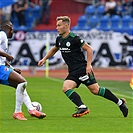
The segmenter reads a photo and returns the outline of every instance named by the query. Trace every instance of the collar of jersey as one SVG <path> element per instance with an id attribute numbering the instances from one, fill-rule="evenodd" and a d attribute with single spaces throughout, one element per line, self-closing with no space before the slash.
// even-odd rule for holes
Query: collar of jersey
<path id="1" fill-rule="evenodd" d="M 71 31 L 65 38 L 62 37 L 63 40 L 67 38 L 73 34 Z"/>

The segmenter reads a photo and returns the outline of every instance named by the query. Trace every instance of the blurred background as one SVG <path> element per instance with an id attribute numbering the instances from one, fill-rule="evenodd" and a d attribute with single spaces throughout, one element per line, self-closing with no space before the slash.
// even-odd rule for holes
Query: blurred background
<path id="1" fill-rule="evenodd" d="M 12 62 L 12 66 L 22 68 L 24 76 L 49 76 L 61 78 L 64 78 L 67 72 L 66 69 L 67 68 L 64 62 L 61 57 L 60 52 L 58 52 L 42 67 L 37 67 L 38 62 L 47 52 L 55 43 L 55 40 L 58 35 L 56 31 L 56 16 L 66 15 L 71 18 L 71 30 L 82 37 L 86 41 L 92 46 L 94 51 L 93 60 L 92 64 L 96 73 L 97 79 L 114 79 L 125 80 L 129 81 L 133 67 L 133 4 L 133 0 L 66 0 L 10 0 L 6 1 L 4 0 L 0 0 L 0 21 L 7 19 L 13 23 L 15 32 L 13 38 L 9 42 L 9 53 L 14 57 L 14 61 Z"/>

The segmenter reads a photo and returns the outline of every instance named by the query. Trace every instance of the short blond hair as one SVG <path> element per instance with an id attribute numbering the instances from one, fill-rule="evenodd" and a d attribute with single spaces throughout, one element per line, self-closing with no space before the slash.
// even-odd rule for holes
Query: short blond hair
<path id="1" fill-rule="evenodd" d="M 67 22 L 70 26 L 71 21 L 70 17 L 66 16 L 58 16 L 56 19 L 56 21 L 62 20 L 62 22 Z"/>

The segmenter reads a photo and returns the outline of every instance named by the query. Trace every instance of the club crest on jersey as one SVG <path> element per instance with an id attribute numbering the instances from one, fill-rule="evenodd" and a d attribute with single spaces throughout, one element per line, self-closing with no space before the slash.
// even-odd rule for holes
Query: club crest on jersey
<path id="1" fill-rule="evenodd" d="M 5 71 L 9 71 L 9 68 L 5 67 Z"/>
<path id="2" fill-rule="evenodd" d="M 71 43 L 70 45 L 70 42 L 67 42 L 66 45 L 68 47 L 70 47 Z"/>

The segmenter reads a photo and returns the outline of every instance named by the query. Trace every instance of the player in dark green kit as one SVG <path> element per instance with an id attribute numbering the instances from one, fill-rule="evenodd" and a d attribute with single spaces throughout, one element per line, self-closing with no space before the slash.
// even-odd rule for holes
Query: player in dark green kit
<path id="1" fill-rule="evenodd" d="M 83 40 L 78 36 L 70 31 L 70 18 L 67 16 L 61 16 L 56 18 L 57 23 L 56 24 L 59 35 L 56 39 L 56 43 L 54 47 L 45 55 L 45 57 L 38 62 L 38 66 L 42 66 L 46 61 L 48 59 L 54 55 L 58 50 L 60 50 L 63 58 L 68 66 L 68 69 L 69 73 L 64 82 L 62 90 L 71 101 L 77 106 L 78 110 L 71 116 L 76 117 L 80 117 L 90 112 L 89 108 L 82 102 L 81 98 L 74 90 L 74 88 L 78 88 L 81 83 L 86 85 L 86 86 L 94 95 L 98 95 L 103 97 L 117 104 L 122 112 L 124 117 L 127 117 L 128 113 L 128 109 L 126 106 L 126 100 L 117 98 L 109 89 L 102 87 L 99 86 L 96 80 L 94 75 L 92 66 L 91 65 L 93 53 L 92 47 L 89 45 Z M 85 60 L 85 57 L 82 50 L 86 51 L 87 53 L 87 60 Z"/>

